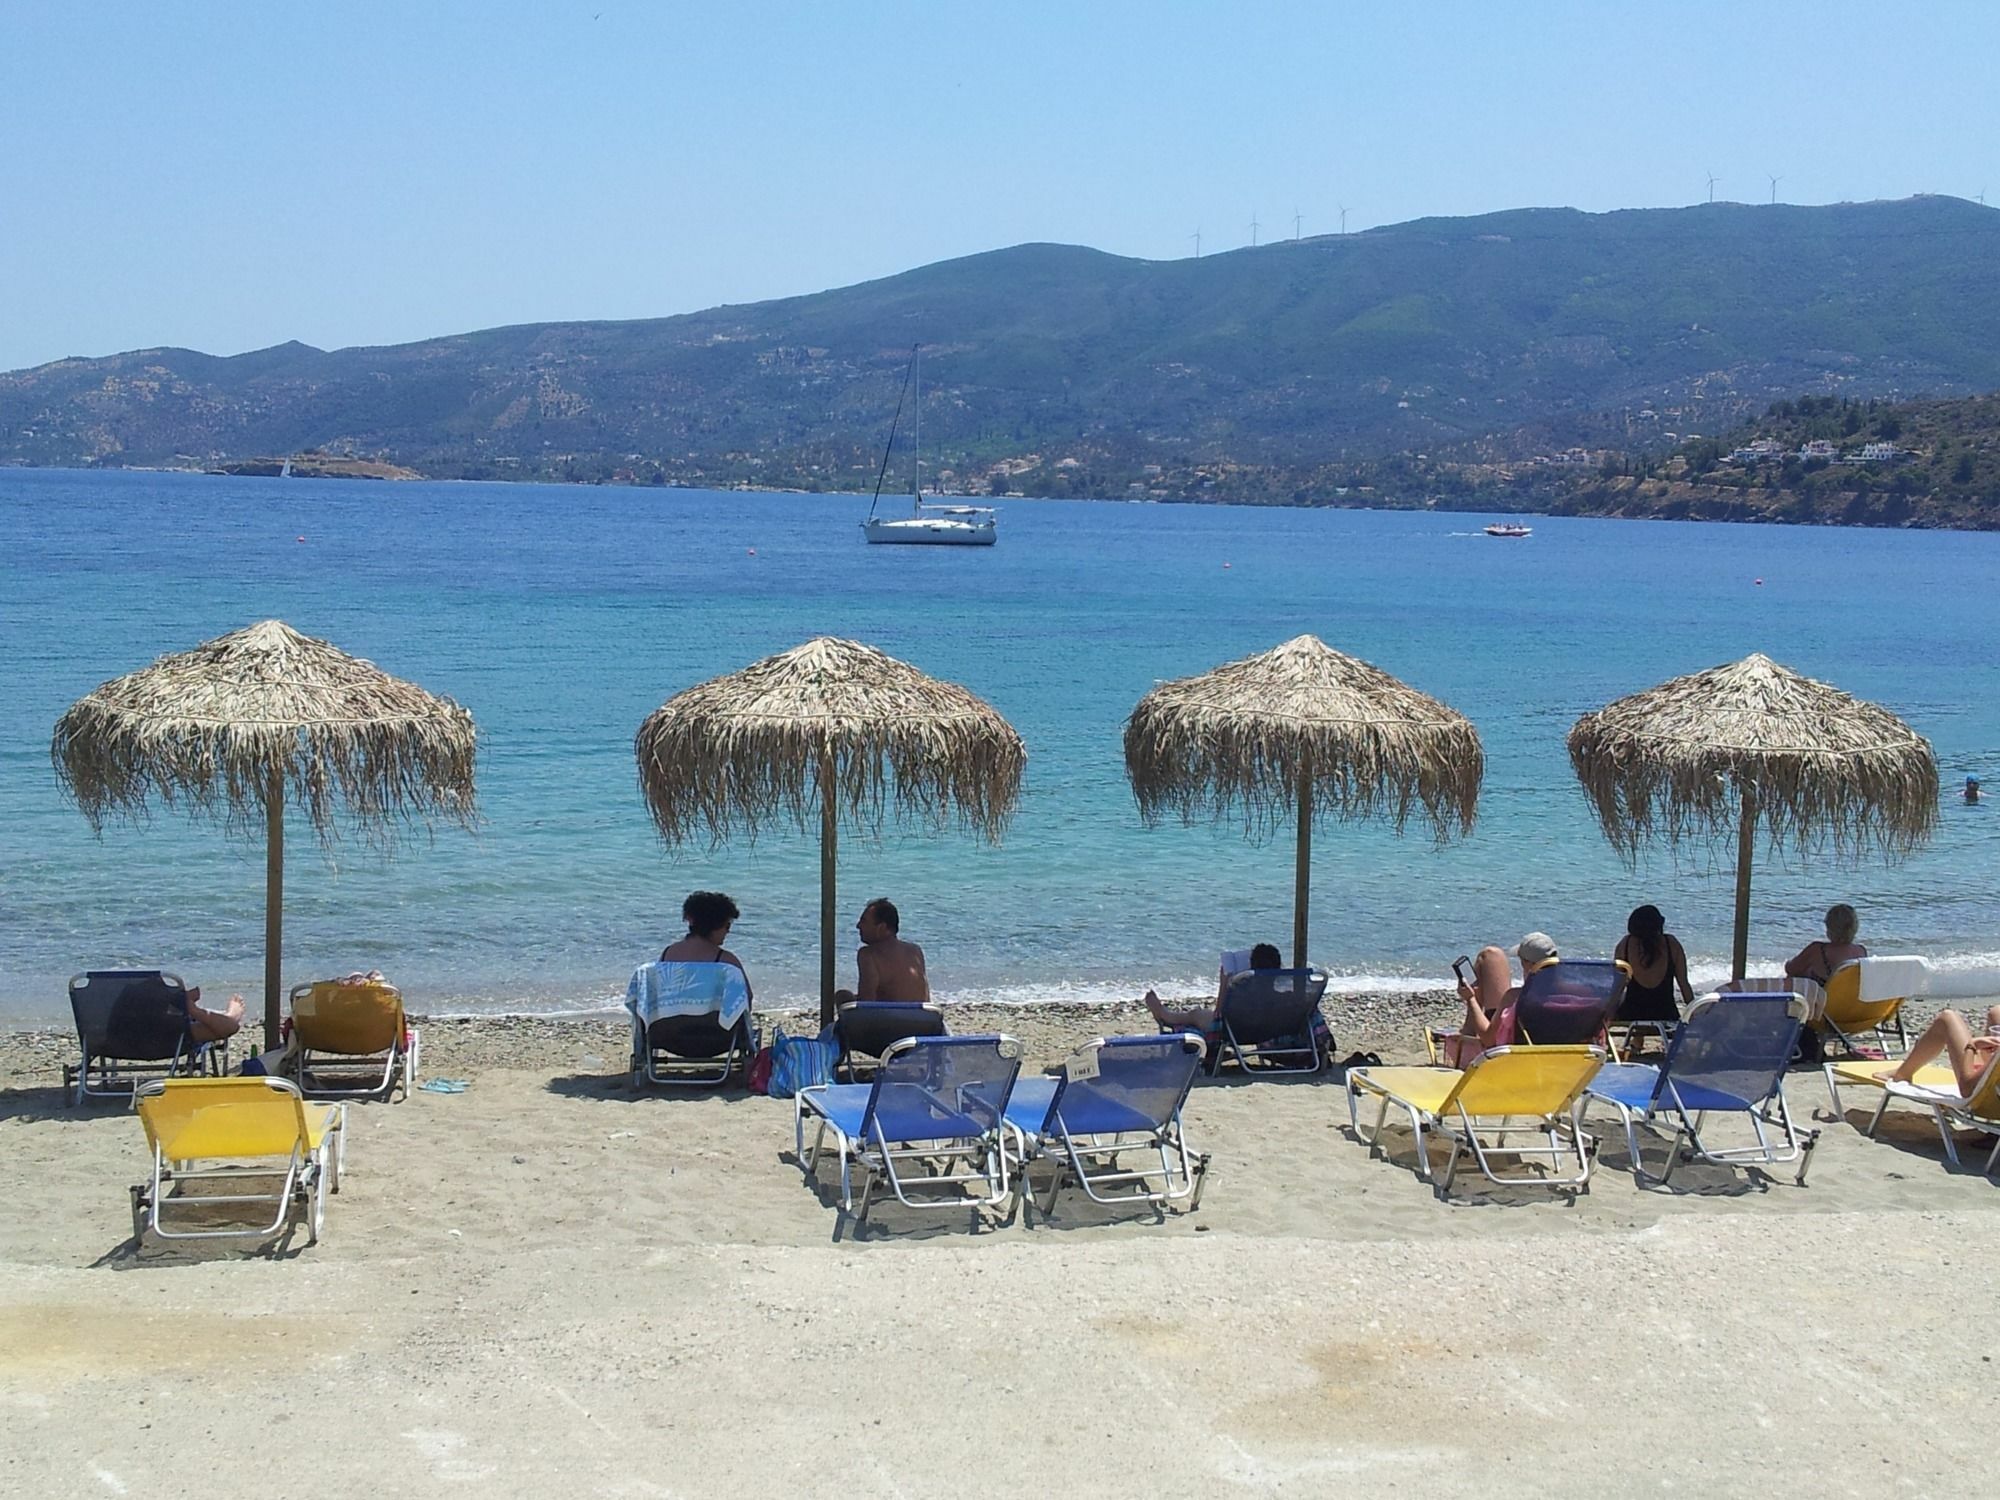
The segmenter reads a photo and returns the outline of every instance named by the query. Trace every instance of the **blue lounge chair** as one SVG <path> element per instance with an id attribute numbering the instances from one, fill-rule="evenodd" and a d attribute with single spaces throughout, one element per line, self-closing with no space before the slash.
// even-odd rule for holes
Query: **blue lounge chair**
<path id="1" fill-rule="evenodd" d="M 894 1043 L 913 1037 L 946 1035 L 946 1024 L 941 1010 L 930 1004 L 868 1001 L 851 1003 L 841 1008 L 833 1023 L 834 1037 L 839 1049 L 834 1071 L 836 1081 L 857 1081 L 856 1053 L 873 1060 L 866 1065 L 871 1072 Z"/>
<path id="2" fill-rule="evenodd" d="M 758 1048 L 758 1033 L 751 1014 L 749 985 L 742 971 L 728 962 L 651 962 L 636 970 L 629 984 L 626 1006 L 633 1018 L 632 1067 L 633 1084 L 718 1086 L 748 1067 Z"/>
<path id="3" fill-rule="evenodd" d="M 1662 1065 L 1614 1064 L 1602 1069 L 1579 1100 L 1576 1113 L 1579 1124 L 1592 1101 L 1612 1105 L 1624 1125 L 1635 1173 L 1641 1180 L 1666 1184 L 1681 1157 L 1684 1139 L 1688 1157 L 1723 1165 L 1798 1165 L 1796 1179 L 1802 1186 L 1819 1131 L 1798 1132 L 1789 1117 L 1781 1085 L 1808 1010 L 1805 1000 L 1788 993 L 1726 995 L 1697 1002 L 1679 1026 Z M 1668 1117 L 1675 1123 L 1664 1169 L 1656 1175 L 1645 1170 L 1639 1147 L 1638 1124 Z M 1714 1113 L 1746 1116 L 1755 1144 L 1718 1148 L 1704 1138 L 1705 1121 Z M 1766 1128 L 1776 1127 L 1777 1140 Z"/>
<path id="4" fill-rule="evenodd" d="M 139 1084 L 158 1078 L 221 1074 L 227 1061 L 227 1042 L 201 1043 L 192 1038 L 187 988 L 179 977 L 158 970 L 88 971 L 69 980 L 69 996 L 81 1049 L 80 1062 L 64 1067 L 64 1087 L 73 1090 L 72 1103 L 81 1104 L 86 1098 L 118 1097 L 131 1100 Z"/>
<path id="5" fill-rule="evenodd" d="M 1035 1202 L 1042 1215 L 1051 1217 L 1060 1189 L 1073 1180 L 1098 1204 L 1147 1203 L 1163 1215 L 1165 1204 L 1187 1198 L 1190 1212 L 1198 1206 L 1208 1158 L 1189 1153 L 1180 1114 L 1204 1055 L 1204 1042 L 1194 1033 L 1093 1039 L 1077 1052 L 1059 1076 L 1022 1079 L 1015 1084 L 1006 1112 L 1022 1194 L 1033 1201 L 1028 1166 L 1041 1159 L 1055 1164 L 1046 1203 Z M 1157 1154 L 1157 1165 L 1125 1166 L 1120 1159 L 1126 1153 Z"/>
<path id="6" fill-rule="evenodd" d="M 1264 1072 L 1309 1073 L 1320 1071 L 1327 1060 L 1321 1037 L 1320 1004 L 1329 978 L 1310 968 L 1285 970 L 1251 970 L 1233 976 L 1224 992 L 1213 1031 L 1208 1040 L 1207 1072 L 1213 1077 L 1226 1056 L 1247 1072 L 1252 1059 L 1260 1063 Z"/>
<path id="7" fill-rule="evenodd" d="M 1612 960 L 1565 959 L 1536 970 L 1524 979 L 1516 1007 L 1516 1037 L 1519 1042 L 1535 1045 L 1585 1045 L 1605 1043 L 1607 1028 L 1619 1005 L 1630 970 L 1624 962 Z"/>
<path id="8" fill-rule="evenodd" d="M 839 1153 L 842 1210 L 855 1211 L 852 1171 L 857 1165 L 864 1175 L 857 1217 L 865 1222 L 875 1186 L 885 1182 L 904 1207 L 997 1208 L 1010 1197 L 1007 1154 L 1002 1136 L 1007 1105 L 1019 1071 L 1019 1046 L 1011 1037 L 987 1036 L 913 1038 L 890 1046 L 872 1082 L 811 1085 L 795 1093 L 795 1151 L 807 1180 L 814 1179 L 829 1130 Z M 809 1152 L 802 1138 L 808 1115 L 817 1120 L 816 1138 Z"/>

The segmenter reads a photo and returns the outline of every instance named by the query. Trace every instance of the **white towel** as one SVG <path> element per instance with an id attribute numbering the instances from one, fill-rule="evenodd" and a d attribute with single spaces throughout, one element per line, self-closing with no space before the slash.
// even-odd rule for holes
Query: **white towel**
<path id="1" fill-rule="evenodd" d="M 1929 961 L 1919 956 L 1871 956 L 1860 960 L 1859 999 L 1861 1003 L 1872 1003 L 1921 995 L 1927 991 L 1930 969 Z"/>
<path id="2" fill-rule="evenodd" d="M 693 1016 L 714 1014 L 723 1028 L 733 1027 L 747 1011 L 750 1000 L 747 980 L 740 969 L 731 964 L 716 962 L 653 962 L 636 968 L 628 984 L 626 1007 L 645 1025 L 664 1016 Z"/>

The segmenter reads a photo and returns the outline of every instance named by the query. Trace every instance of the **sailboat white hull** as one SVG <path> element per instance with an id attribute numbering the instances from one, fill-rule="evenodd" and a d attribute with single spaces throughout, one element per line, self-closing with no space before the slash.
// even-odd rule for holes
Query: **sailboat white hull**
<path id="1" fill-rule="evenodd" d="M 861 523 L 866 541 L 872 544 L 884 543 L 929 545 L 992 546 L 996 540 L 996 526 L 991 518 L 976 522 L 943 517 L 921 516 L 896 520 L 871 518 Z"/>

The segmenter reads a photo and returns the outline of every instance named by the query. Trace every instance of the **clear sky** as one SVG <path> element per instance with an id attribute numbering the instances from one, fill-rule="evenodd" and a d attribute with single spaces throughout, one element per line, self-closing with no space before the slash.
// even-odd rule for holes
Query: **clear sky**
<path id="1" fill-rule="evenodd" d="M 628 0 L 0 1 L 0 368 L 169 343 L 229 354 L 294 338 L 322 346 L 394 342 L 528 320 L 652 316 L 824 289 L 1021 241 L 1063 241 L 1151 259 L 1210 253 L 1293 232 L 1295 212 L 1310 235 L 1407 219 L 1539 204 L 1602 209 L 1698 202 L 1713 171 L 1721 197 L 1792 202 L 2000 191 L 2000 3 L 1695 3 L 1216 3 L 990 0 L 985 3 L 643 4 Z"/>

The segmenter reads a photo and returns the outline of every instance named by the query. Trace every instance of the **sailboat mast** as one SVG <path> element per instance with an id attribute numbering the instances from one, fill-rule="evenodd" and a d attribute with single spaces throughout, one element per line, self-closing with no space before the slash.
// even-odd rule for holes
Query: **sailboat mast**
<path id="1" fill-rule="evenodd" d="M 914 399 L 912 437 L 913 467 L 913 499 L 915 509 L 921 510 L 921 377 L 920 366 L 921 350 L 919 345 L 913 352 L 912 381 Z"/>

